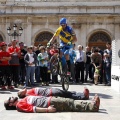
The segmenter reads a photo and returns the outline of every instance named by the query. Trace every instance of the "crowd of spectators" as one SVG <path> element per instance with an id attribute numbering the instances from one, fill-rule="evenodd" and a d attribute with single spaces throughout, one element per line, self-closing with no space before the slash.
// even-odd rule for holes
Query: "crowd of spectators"
<path id="1" fill-rule="evenodd" d="M 40 84 L 44 86 L 48 86 L 51 82 L 51 84 L 58 83 L 58 76 L 56 75 L 51 75 L 50 66 L 50 60 L 51 56 L 56 55 L 58 54 L 58 50 L 56 44 L 51 45 L 53 46 L 47 47 L 42 45 L 38 45 L 38 47 L 34 46 L 26 46 L 23 42 L 19 42 L 19 44 L 17 40 L 12 40 L 11 43 L 7 44 L 5 42 L 1 42 L 0 45 L 1 50 L 0 51 L 0 83 L 1 89 L 14 89 L 14 87 L 18 87 L 18 85 L 22 85 L 26 87 L 29 86 L 36 86 L 35 82 Z M 97 85 L 98 83 L 107 85 L 111 85 L 111 72 L 112 54 L 111 43 L 106 43 L 106 48 L 105 50 L 101 50 L 101 49 L 97 47 L 93 47 L 91 48 L 88 46 L 85 47 L 85 51 L 82 45 L 75 46 L 75 43 L 73 48 L 74 49 L 69 51 L 70 57 L 71 69 L 71 73 L 70 82 L 75 83 L 80 83 L 78 82 L 85 83 L 91 81 L 91 82 L 96 84 Z M 99 81 L 95 82 L 94 78 L 96 70 L 98 70 L 98 80 Z"/>

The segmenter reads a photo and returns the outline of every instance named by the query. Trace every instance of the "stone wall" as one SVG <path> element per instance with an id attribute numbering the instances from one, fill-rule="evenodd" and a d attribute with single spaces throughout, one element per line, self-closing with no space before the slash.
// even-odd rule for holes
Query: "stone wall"
<path id="1" fill-rule="evenodd" d="M 95 32 L 101 30 L 99 31 L 103 31 L 109 35 L 111 39 L 119 39 L 120 37 L 120 16 L 119 18 L 120 12 L 120 1 L 118 0 L 109 0 L 109 2 L 106 0 L 105 2 L 98 0 L 86 0 L 69 0 L 69 2 L 66 0 L 61 0 L 61 2 L 58 0 L 48 0 L 45 2 L 42 0 L 6 0 L 6 1 L 6 3 L 0 5 L 0 33 L 4 39 L 5 41 L 9 42 L 12 38 L 7 35 L 7 27 L 11 26 L 11 28 L 15 22 L 18 26 L 22 26 L 24 30 L 22 36 L 18 38 L 19 40 L 24 42 L 28 45 L 30 45 L 34 43 L 35 38 L 40 32 L 44 31 L 48 31 L 52 33 L 59 27 L 59 21 L 61 17 L 66 17 L 68 20 L 68 25 L 72 26 L 74 29 L 76 33 L 78 40 L 77 44 L 83 44 L 81 45 L 85 46 L 88 44 L 90 36 Z M 1 1 L 5 1 L 5 0 L 1 0 Z"/>
<path id="2" fill-rule="evenodd" d="M 10 1 L 14 1 L 12 2 L 16 1 L 18 2 L 21 1 L 19 2 L 23 1 L 36 2 L 34 1 L 45 2 L 101 2 L 110 1 L 108 2 L 115 1 L 120 1 L 118 0 L 0 0 L 1 1 L 8 1 L 6 2 Z"/>

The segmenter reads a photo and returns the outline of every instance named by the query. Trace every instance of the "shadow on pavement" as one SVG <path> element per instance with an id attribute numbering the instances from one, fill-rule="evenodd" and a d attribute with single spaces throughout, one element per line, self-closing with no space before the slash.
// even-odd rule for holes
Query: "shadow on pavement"
<path id="1" fill-rule="evenodd" d="M 109 95 L 101 93 L 94 93 L 90 93 L 90 96 L 94 97 L 96 95 L 94 94 L 98 94 L 99 97 L 105 99 L 112 99 L 113 97 Z"/>
<path id="2" fill-rule="evenodd" d="M 99 112 L 98 113 L 108 114 L 107 110 L 105 109 L 99 109 Z"/>
<path id="3" fill-rule="evenodd" d="M 12 94 L 9 92 L 16 92 L 20 90 L 15 89 L 8 89 L 4 90 L 0 89 L 0 93 L 3 94 Z"/>
<path id="4" fill-rule="evenodd" d="M 11 94 L 11 92 L 9 91 L 1 91 L 0 89 L 0 94 Z"/>

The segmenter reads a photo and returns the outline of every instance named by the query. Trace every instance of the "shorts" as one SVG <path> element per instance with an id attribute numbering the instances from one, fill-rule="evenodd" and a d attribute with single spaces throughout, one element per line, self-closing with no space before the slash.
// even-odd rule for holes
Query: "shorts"
<path id="1" fill-rule="evenodd" d="M 62 51 L 65 55 L 68 54 L 69 54 L 69 50 L 74 47 L 73 46 L 72 44 L 70 45 L 65 44 L 67 43 L 60 42 L 60 47 L 64 47 L 61 49 L 61 53 Z"/>

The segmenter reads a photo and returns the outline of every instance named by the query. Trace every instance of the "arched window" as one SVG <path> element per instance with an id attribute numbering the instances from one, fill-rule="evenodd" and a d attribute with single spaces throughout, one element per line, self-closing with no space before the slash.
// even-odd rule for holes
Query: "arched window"
<path id="1" fill-rule="evenodd" d="M 107 42 L 111 42 L 111 40 L 110 36 L 106 33 L 102 31 L 98 31 L 100 32 L 96 32 L 91 35 L 88 42 L 90 42 L 87 44 L 91 47 L 95 46 L 96 47 L 100 47 L 98 48 L 105 49 L 106 48 L 106 44 Z"/>
<path id="2" fill-rule="evenodd" d="M 111 39 L 108 34 L 107 34 L 103 32 L 99 32 L 95 33 L 90 37 L 89 42 L 100 42 L 98 41 L 107 42 L 111 42 Z"/>
<path id="3" fill-rule="evenodd" d="M 37 46 L 39 44 L 46 45 L 52 37 L 54 35 L 52 33 L 45 31 L 43 32 L 42 32 L 36 36 L 34 45 Z"/>

